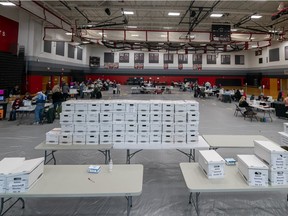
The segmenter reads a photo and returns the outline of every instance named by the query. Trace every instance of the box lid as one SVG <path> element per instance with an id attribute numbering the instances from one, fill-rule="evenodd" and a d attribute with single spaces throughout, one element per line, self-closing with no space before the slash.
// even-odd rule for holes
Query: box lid
<path id="1" fill-rule="evenodd" d="M 249 168 L 254 169 L 267 169 L 268 171 L 268 166 L 266 166 L 264 162 L 263 162 L 258 158 L 256 157 L 258 156 L 252 155 L 237 155 L 238 161 L 240 161 L 238 162 L 243 161 L 241 162 Z"/>
<path id="2" fill-rule="evenodd" d="M 272 153 L 287 153 L 288 155 L 288 151 L 287 151 L 275 143 L 270 141 L 264 141 L 254 140 L 255 147 L 256 146 L 258 146 L 263 148 L 267 151 L 270 151 Z"/>
<path id="3" fill-rule="evenodd" d="M 208 163 L 223 163 L 224 165 L 225 161 L 215 150 L 200 150 L 199 152 L 207 162 Z"/>
<path id="4" fill-rule="evenodd" d="M 19 166 L 11 171 L 8 175 L 15 175 L 28 174 L 30 173 L 37 167 L 42 163 L 44 163 L 44 157 L 40 157 L 42 158 L 38 158 L 29 160 L 22 161 L 24 162 Z"/>
<path id="5" fill-rule="evenodd" d="M 13 170 L 22 165 L 25 160 L 25 158 L 23 157 L 17 157 L 15 158 L 5 158 L 0 161 L 0 175 L 6 175 L 12 171 Z"/>

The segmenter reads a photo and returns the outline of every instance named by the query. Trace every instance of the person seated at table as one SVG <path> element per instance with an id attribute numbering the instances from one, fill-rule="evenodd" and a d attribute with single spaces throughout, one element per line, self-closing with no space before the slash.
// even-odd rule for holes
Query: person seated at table
<path id="1" fill-rule="evenodd" d="M 240 100 L 242 95 L 241 94 L 239 90 L 240 89 L 237 89 L 234 95 L 234 99 L 235 101 L 239 101 Z"/>
<path id="2" fill-rule="evenodd" d="M 31 101 L 32 99 L 32 97 L 29 92 L 26 92 L 23 98 L 22 97 L 23 102 L 24 100 L 28 100 Z"/>
<path id="3" fill-rule="evenodd" d="M 250 107 L 246 100 L 246 97 L 244 96 L 242 96 L 239 101 L 239 107 L 245 108 L 247 110 L 243 113 L 246 115 L 251 113 L 252 115 L 253 111 L 251 107 Z"/>
<path id="4" fill-rule="evenodd" d="M 288 110 L 288 93 L 287 95 L 284 99 L 283 101 L 286 109 L 286 113 Z"/>
<path id="5" fill-rule="evenodd" d="M 36 101 L 35 116 L 35 120 L 34 124 L 38 124 L 41 123 L 42 118 L 42 114 L 44 110 L 45 103 L 47 99 L 47 97 L 44 93 L 44 91 L 39 91 L 41 92 L 38 92 L 36 96 L 32 99 Z"/>
<path id="6" fill-rule="evenodd" d="M 277 101 L 283 101 L 282 92 L 283 91 L 279 91 L 277 98 Z"/>
<path id="7" fill-rule="evenodd" d="M 22 105 L 23 107 L 23 103 L 20 97 L 20 95 L 18 95 L 14 101 L 11 108 L 9 119 L 8 121 L 15 121 L 16 119 L 16 112 Z"/>
<path id="8" fill-rule="evenodd" d="M 13 89 L 11 91 L 9 95 L 10 95 L 10 97 L 17 95 L 20 95 L 21 93 L 20 89 L 18 85 L 15 85 Z"/>

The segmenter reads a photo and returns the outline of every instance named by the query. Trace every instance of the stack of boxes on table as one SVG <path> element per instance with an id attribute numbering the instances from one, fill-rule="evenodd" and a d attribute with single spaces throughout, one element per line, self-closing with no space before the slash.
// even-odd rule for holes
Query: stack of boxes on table
<path id="1" fill-rule="evenodd" d="M 282 148 L 278 145 L 270 141 L 260 141 L 254 140 L 254 151 L 255 155 L 237 155 L 238 165 L 237 163 L 239 173 L 247 183 L 250 186 L 268 186 L 268 183 L 273 186 L 278 185 L 288 185 L 288 151 Z M 204 150 L 199 152 L 199 165 L 209 179 L 214 178 L 224 178 L 224 173 L 225 161 L 216 151 L 212 150 Z"/>
<path id="2" fill-rule="evenodd" d="M 0 161 L 0 193 L 19 193 L 28 191 L 41 176 L 42 176 L 44 168 L 44 158 L 38 158 L 29 160 L 25 160 L 22 156 L 18 158 L 5 158 Z"/>
<path id="3" fill-rule="evenodd" d="M 62 144 L 66 145 L 77 144 L 112 144 L 116 145 L 129 144 L 171 144 L 175 143 L 180 144 L 193 144 L 198 142 L 199 106 L 198 102 L 194 101 L 161 101 L 152 100 L 148 101 L 130 100 L 112 100 L 98 101 L 72 100 L 62 103 L 62 111 L 60 118 L 61 129 L 54 129 L 46 134 L 46 144 Z"/>
<path id="4" fill-rule="evenodd" d="M 286 147 L 287 150 L 288 148 L 288 123 L 283 123 L 284 129 L 284 131 L 283 132 L 279 132 L 279 133 L 281 136 L 281 145 Z"/>

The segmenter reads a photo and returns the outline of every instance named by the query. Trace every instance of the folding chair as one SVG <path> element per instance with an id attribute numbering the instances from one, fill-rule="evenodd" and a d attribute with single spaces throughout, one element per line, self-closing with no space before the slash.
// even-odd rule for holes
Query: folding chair
<path id="1" fill-rule="evenodd" d="M 243 117 L 245 117 L 245 115 L 243 111 L 247 110 L 244 108 L 239 107 L 237 104 L 235 104 L 236 108 L 235 109 L 234 116 L 238 117 L 236 116 L 238 116 L 238 112 L 240 112 Z"/>
<path id="2" fill-rule="evenodd" d="M 244 112 L 244 121 L 246 118 L 250 118 L 250 119 L 252 123 L 253 118 L 257 119 L 255 120 L 258 121 L 257 115 L 258 114 L 254 112 L 250 107 L 246 107 L 246 112 Z"/>

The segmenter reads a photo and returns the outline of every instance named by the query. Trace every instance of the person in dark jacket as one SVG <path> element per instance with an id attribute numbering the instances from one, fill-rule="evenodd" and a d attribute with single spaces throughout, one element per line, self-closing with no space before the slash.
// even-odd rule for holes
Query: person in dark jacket
<path id="1" fill-rule="evenodd" d="M 14 101 L 11 108 L 9 120 L 7 121 L 15 121 L 16 119 L 16 112 L 22 105 L 23 107 L 23 103 L 20 97 L 20 95 L 18 95 Z"/>
<path id="2" fill-rule="evenodd" d="M 52 99 L 54 108 L 55 113 L 56 111 L 56 116 L 59 117 L 61 110 L 61 105 L 63 101 L 64 100 L 63 95 L 61 92 L 60 90 L 59 92 L 60 88 L 58 91 L 58 89 L 54 91 L 52 95 Z"/>

